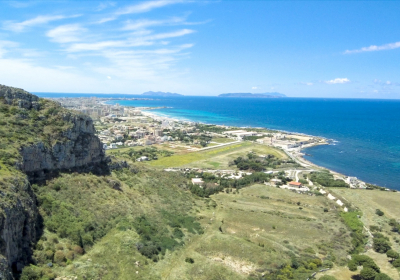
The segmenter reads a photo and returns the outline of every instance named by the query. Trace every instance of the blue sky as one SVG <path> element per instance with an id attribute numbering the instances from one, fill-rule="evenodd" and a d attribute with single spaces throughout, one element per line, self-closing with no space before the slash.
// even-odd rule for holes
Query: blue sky
<path id="1" fill-rule="evenodd" d="M 0 84 L 20 87 L 33 92 L 120 93 L 139 94 L 148 90 L 176 92 L 187 95 L 214 95 L 230 92 L 278 92 L 294 97 L 400 98 L 400 1 L 229 1 L 156 0 L 146 1 L 0 1 Z"/>

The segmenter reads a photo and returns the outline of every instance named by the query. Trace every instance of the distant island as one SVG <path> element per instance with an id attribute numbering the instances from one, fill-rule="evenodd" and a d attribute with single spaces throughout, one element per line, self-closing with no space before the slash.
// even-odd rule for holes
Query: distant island
<path id="1" fill-rule="evenodd" d="M 270 92 L 266 93 L 226 93 L 218 95 L 218 97 L 231 97 L 250 98 L 277 98 L 286 97 L 286 95 L 276 92 Z"/>
<path id="2" fill-rule="evenodd" d="M 147 91 L 149 92 L 142 93 L 142 95 L 151 96 L 160 96 L 165 97 L 176 96 L 174 97 L 179 96 L 184 96 L 182 95 L 177 93 L 163 92 L 157 91 L 159 92 Z"/>

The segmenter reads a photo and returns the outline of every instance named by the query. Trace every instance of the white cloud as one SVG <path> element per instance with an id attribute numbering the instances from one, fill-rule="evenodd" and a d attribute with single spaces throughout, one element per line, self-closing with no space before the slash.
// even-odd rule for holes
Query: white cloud
<path id="1" fill-rule="evenodd" d="M 38 25 L 46 24 L 50 22 L 64 19 L 74 17 L 78 17 L 81 15 L 76 15 L 67 17 L 62 15 L 50 16 L 49 15 L 45 16 L 40 15 L 34 18 L 24 21 L 20 22 L 8 21 L 3 24 L 4 29 L 16 32 L 23 32 L 27 28 Z"/>
<path id="2" fill-rule="evenodd" d="M 132 14 L 149 12 L 150 11 L 156 8 L 158 8 L 173 4 L 181 3 L 185 1 L 177 0 L 159 0 L 157 1 L 148 1 L 138 4 L 126 7 L 121 9 L 116 12 L 116 15 Z"/>
<path id="3" fill-rule="evenodd" d="M 0 40 L 0 58 L 2 58 L 5 54 L 9 52 L 9 49 L 18 47 L 19 44 L 15 42 L 10 41 Z"/>
<path id="4" fill-rule="evenodd" d="M 252 89 L 254 90 L 259 89 L 257 86 L 253 86 Z"/>
<path id="5" fill-rule="evenodd" d="M 180 17 L 173 17 L 173 18 L 166 20 L 154 20 L 142 19 L 134 21 L 128 21 L 123 29 L 124 30 L 136 30 L 143 29 L 154 26 L 158 26 L 173 25 L 180 24 L 184 23 L 185 19 L 186 18 Z"/>
<path id="6" fill-rule="evenodd" d="M 324 82 L 327 84 L 341 84 L 350 83 L 350 80 L 347 78 L 337 78 L 332 80 L 326 81 Z"/>
<path id="7" fill-rule="evenodd" d="M 135 14 L 148 12 L 154 9 L 163 7 L 168 5 L 186 2 L 182 0 L 158 0 L 156 1 L 149 1 L 143 2 L 138 4 L 125 7 L 120 9 L 112 15 L 108 17 L 102 19 L 97 23 L 103 23 L 107 22 L 112 21 L 118 18 L 119 16 L 129 14 Z"/>
<path id="8" fill-rule="evenodd" d="M 391 43 L 383 45 L 378 46 L 374 45 L 372 45 L 368 47 L 364 47 L 360 49 L 354 50 L 347 50 L 343 53 L 345 54 L 360 53 L 365 52 L 378 51 L 387 50 L 391 50 L 395 49 L 400 48 L 400 42 L 394 42 L 396 43 Z"/>
<path id="9" fill-rule="evenodd" d="M 109 76 L 107 76 L 107 79 L 111 80 L 112 78 Z"/>
<path id="10" fill-rule="evenodd" d="M 95 11 L 101 11 L 105 9 L 111 7 L 113 7 L 117 4 L 114 2 L 106 1 L 108 2 L 103 2 L 99 4 L 97 8 L 96 7 Z"/>
<path id="11" fill-rule="evenodd" d="M 186 29 L 176 31 L 172 32 L 162 33 L 152 35 L 135 37 L 124 40 L 114 40 L 104 41 L 92 43 L 79 43 L 73 44 L 69 47 L 67 49 L 68 52 L 97 51 L 102 50 L 110 48 L 123 48 L 143 46 L 150 46 L 154 44 L 154 41 L 159 40 L 170 38 L 180 37 L 195 32 L 194 30 Z"/>
<path id="12" fill-rule="evenodd" d="M 310 86 L 314 85 L 313 84 L 312 82 L 300 82 L 300 84 Z"/>
<path id="13" fill-rule="evenodd" d="M 53 42 L 62 43 L 68 43 L 73 42 L 80 41 L 81 32 L 82 33 L 86 31 L 86 29 L 81 27 L 79 24 L 69 24 L 67 25 L 62 25 L 50 30 L 46 33 L 46 36 L 50 37 Z"/>

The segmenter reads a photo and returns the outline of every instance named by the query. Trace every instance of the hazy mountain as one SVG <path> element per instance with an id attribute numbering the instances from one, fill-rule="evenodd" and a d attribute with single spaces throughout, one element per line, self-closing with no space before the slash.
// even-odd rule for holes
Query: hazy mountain
<path id="1" fill-rule="evenodd" d="M 276 92 L 270 92 L 266 93 L 226 93 L 218 95 L 220 97 L 232 97 L 251 98 L 276 98 L 287 97 L 284 94 Z"/>
<path id="2" fill-rule="evenodd" d="M 142 95 L 151 96 L 161 96 L 165 97 L 172 96 L 183 96 L 183 95 L 176 93 L 165 92 L 157 91 L 159 92 L 147 91 L 149 92 L 142 93 Z"/>

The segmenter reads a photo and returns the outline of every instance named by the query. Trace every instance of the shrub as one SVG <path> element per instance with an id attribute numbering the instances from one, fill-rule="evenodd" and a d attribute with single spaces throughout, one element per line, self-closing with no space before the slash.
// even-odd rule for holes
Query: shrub
<path id="1" fill-rule="evenodd" d="M 391 245 L 389 241 L 388 241 L 384 238 L 380 237 L 378 238 L 374 237 L 376 238 L 373 238 L 373 248 L 376 252 L 381 253 L 385 253 L 391 249 Z"/>
<path id="2" fill-rule="evenodd" d="M 52 260 L 54 255 L 54 252 L 51 250 L 47 250 L 45 253 L 47 258 Z"/>
<path id="3" fill-rule="evenodd" d="M 398 253 L 395 251 L 391 249 L 386 252 L 387 257 L 392 259 L 393 262 L 394 260 L 399 258 L 400 257 L 399 253 Z"/>
<path id="4" fill-rule="evenodd" d="M 374 280 L 391 280 L 393 279 L 386 274 L 382 273 L 378 273 L 375 277 Z"/>
<path id="5" fill-rule="evenodd" d="M 29 265 L 31 266 L 26 266 L 22 271 L 21 275 L 20 280 L 36 280 L 41 278 L 41 273 L 38 267 L 37 267 L 33 265 Z"/>
<path id="6" fill-rule="evenodd" d="M 72 251 L 68 251 L 65 256 L 66 256 L 66 259 L 71 260 L 73 260 L 75 256 L 74 252 Z"/>
<path id="7" fill-rule="evenodd" d="M 321 280 L 337 280 L 335 277 L 327 275 L 325 275 L 320 278 L 318 279 Z"/>
<path id="8" fill-rule="evenodd" d="M 185 260 L 185 262 L 192 264 L 194 263 L 194 259 L 189 257 L 186 257 Z"/>
<path id="9" fill-rule="evenodd" d="M 350 271 L 356 271 L 358 267 L 357 263 L 353 260 L 350 260 L 348 264 L 348 267 Z"/>
<path id="10" fill-rule="evenodd" d="M 392 262 L 392 264 L 393 266 L 397 268 L 400 267 L 400 259 L 398 259 Z"/>
<path id="11" fill-rule="evenodd" d="M 77 245 L 78 246 L 74 246 L 73 249 L 74 253 L 78 254 L 79 255 L 83 255 L 84 251 L 83 248 Z"/>
<path id="12" fill-rule="evenodd" d="M 379 216 L 383 216 L 384 214 L 384 212 L 379 209 L 376 209 L 376 214 Z"/>
<path id="13" fill-rule="evenodd" d="M 363 280 L 374 280 L 374 279 L 377 275 L 378 273 L 373 269 L 369 267 L 366 267 L 361 270 L 360 275 Z"/>
<path id="14" fill-rule="evenodd" d="M 65 261 L 65 256 L 63 252 L 61 251 L 57 251 L 54 255 L 54 262 L 60 264 Z"/>

